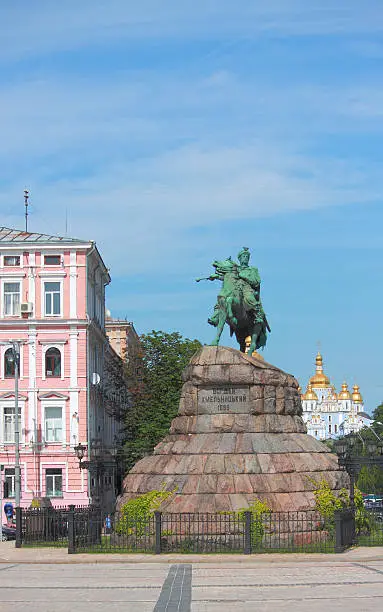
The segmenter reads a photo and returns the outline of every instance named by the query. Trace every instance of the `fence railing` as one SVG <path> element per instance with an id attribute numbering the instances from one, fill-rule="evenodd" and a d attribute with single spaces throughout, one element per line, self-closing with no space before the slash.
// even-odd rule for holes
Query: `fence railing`
<path id="1" fill-rule="evenodd" d="M 279 512 L 256 514 L 250 512 L 194 513 L 183 513 L 175 514 L 155 512 L 146 518 L 139 519 L 134 516 L 117 512 L 111 515 L 104 515 L 99 507 L 83 507 L 69 506 L 68 508 L 18 509 L 19 523 L 16 545 L 43 546 L 68 546 L 68 552 L 125 552 L 162 553 L 240 553 L 245 554 L 267 552 L 331 552 L 343 550 L 352 544 L 355 533 L 353 514 L 343 513 L 333 521 L 326 522 L 315 510 L 296 512 Z"/>
<path id="2" fill-rule="evenodd" d="M 343 552 L 347 548 L 356 543 L 355 514 L 350 508 L 349 510 L 336 511 L 334 516 L 335 520 L 335 552 Z"/>
<path id="3" fill-rule="evenodd" d="M 376 508 L 367 510 L 365 513 L 364 519 L 360 524 L 356 539 L 357 544 L 361 546 L 383 546 L 383 506 L 381 506 Z"/>

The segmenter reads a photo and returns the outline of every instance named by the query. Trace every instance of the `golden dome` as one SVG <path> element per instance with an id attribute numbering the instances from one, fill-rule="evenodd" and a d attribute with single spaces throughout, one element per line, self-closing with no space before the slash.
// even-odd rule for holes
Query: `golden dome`
<path id="1" fill-rule="evenodd" d="M 345 381 L 342 385 L 342 389 L 338 396 L 338 399 L 341 400 L 347 400 L 351 399 L 351 395 L 348 389 L 347 383 Z"/>
<path id="2" fill-rule="evenodd" d="M 363 403 L 363 399 L 361 395 L 359 390 L 359 386 L 355 384 L 353 387 L 352 399 L 354 403 Z"/>
<path id="3" fill-rule="evenodd" d="M 313 388 L 327 388 L 331 386 L 329 378 L 324 374 L 323 369 L 323 360 L 322 356 L 319 351 L 316 357 L 316 371 L 315 375 L 311 377 L 309 382 Z"/>
<path id="4" fill-rule="evenodd" d="M 318 401 L 318 397 L 316 394 L 312 389 L 312 385 L 310 383 L 307 385 L 307 389 L 305 394 L 303 394 L 301 399 L 304 400 Z"/>

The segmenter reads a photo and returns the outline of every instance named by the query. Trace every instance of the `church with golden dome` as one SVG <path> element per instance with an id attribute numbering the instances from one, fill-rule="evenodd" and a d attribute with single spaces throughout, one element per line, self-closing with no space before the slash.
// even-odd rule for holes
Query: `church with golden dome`
<path id="1" fill-rule="evenodd" d="M 303 412 L 302 416 L 307 428 L 307 433 L 320 440 L 342 436 L 357 432 L 365 426 L 369 426 L 372 420 L 364 411 L 364 403 L 358 385 L 354 385 L 351 393 L 346 382 L 343 383 L 339 394 L 331 383 L 329 377 L 324 373 L 322 355 L 318 352 L 316 359 L 316 372 L 310 379 L 307 386 L 306 392 L 301 394 Z"/>

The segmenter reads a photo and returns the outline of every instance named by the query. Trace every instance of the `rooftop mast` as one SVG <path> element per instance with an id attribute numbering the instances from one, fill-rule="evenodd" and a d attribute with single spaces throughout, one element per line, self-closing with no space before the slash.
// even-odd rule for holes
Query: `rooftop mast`
<path id="1" fill-rule="evenodd" d="M 28 206 L 29 192 L 25 188 L 24 193 L 25 212 L 25 232 L 29 231 L 28 230 Z"/>

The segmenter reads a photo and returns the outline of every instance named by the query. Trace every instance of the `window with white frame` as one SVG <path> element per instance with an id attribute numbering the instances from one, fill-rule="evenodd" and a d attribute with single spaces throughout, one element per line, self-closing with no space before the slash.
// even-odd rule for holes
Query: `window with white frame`
<path id="1" fill-rule="evenodd" d="M 3 441 L 6 443 L 15 443 L 15 407 L 14 406 L 10 407 L 3 407 L 3 429 L 4 437 Z M 21 436 L 21 406 L 18 409 L 18 431 Z"/>
<path id="2" fill-rule="evenodd" d="M 15 469 L 13 468 L 5 468 L 4 479 L 4 497 L 7 498 L 14 498 L 15 496 Z"/>
<path id="3" fill-rule="evenodd" d="M 58 281 L 48 281 L 44 283 L 44 293 L 45 315 L 48 316 L 57 316 L 61 315 L 61 283 Z"/>
<path id="4" fill-rule="evenodd" d="M 61 256 L 59 255 L 45 255 L 44 258 L 44 264 L 47 266 L 59 266 L 61 263 Z"/>
<path id="5" fill-rule="evenodd" d="M 5 351 L 4 356 L 4 377 L 7 378 L 13 378 L 15 375 L 15 367 L 14 352 L 12 348 L 9 348 Z"/>
<path id="6" fill-rule="evenodd" d="M 45 373 L 46 377 L 61 377 L 61 351 L 55 347 L 51 347 L 46 350 L 45 355 Z"/>
<path id="7" fill-rule="evenodd" d="M 45 442 L 52 443 L 57 443 L 62 442 L 63 435 L 62 418 L 62 407 L 56 407 L 50 406 L 45 408 Z"/>
<path id="8" fill-rule="evenodd" d="M 20 315 L 20 282 L 4 282 L 3 289 L 3 308 L 4 316 L 16 316 Z"/>
<path id="9" fill-rule="evenodd" d="M 58 468 L 47 468 L 45 473 L 46 495 L 48 497 L 62 497 L 63 493 L 62 486 L 62 469 Z"/>
<path id="10" fill-rule="evenodd" d="M 4 258 L 4 266 L 7 267 L 19 267 L 20 265 L 20 256 L 18 255 L 5 255 Z"/>

